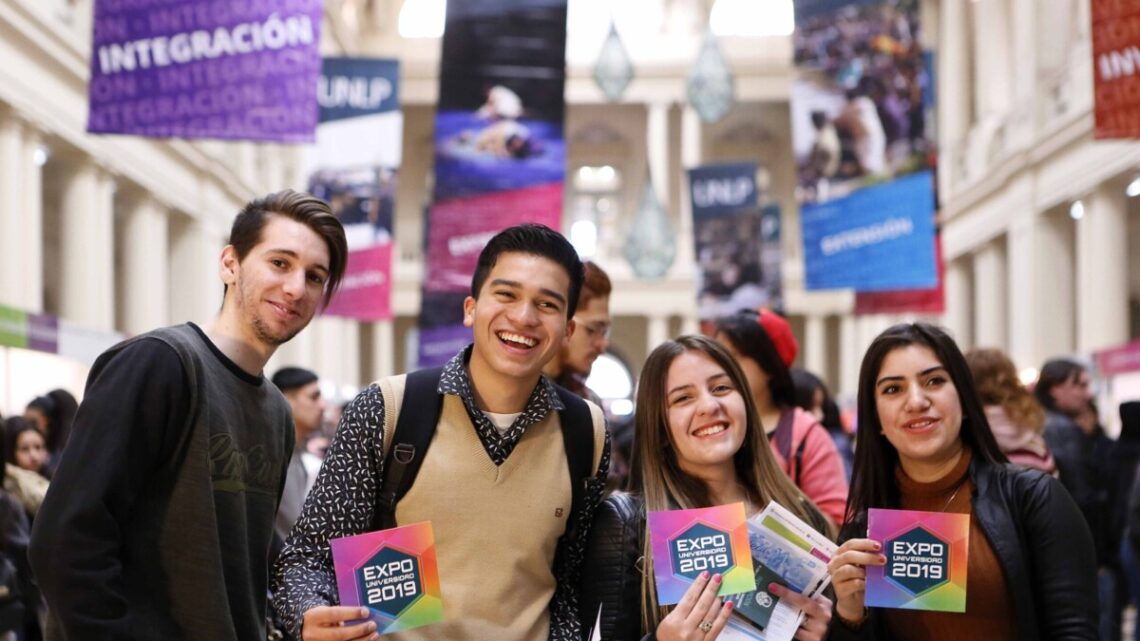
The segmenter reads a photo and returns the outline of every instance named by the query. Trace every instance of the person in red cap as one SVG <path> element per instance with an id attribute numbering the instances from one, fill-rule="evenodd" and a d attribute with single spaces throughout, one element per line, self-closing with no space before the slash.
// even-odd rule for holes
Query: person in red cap
<path id="1" fill-rule="evenodd" d="M 842 460 L 828 432 L 813 415 L 795 406 L 794 387 L 789 368 L 798 350 L 798 345 L 787 321 L 775 312 L 766 309 L 759 312 L 745 311 L 717 320 L 715 337 L 734 357 L 748 378 L 750 389 L 771 446 L 782 469 L 834 524 L 842 523 L 848 488 Z"/>

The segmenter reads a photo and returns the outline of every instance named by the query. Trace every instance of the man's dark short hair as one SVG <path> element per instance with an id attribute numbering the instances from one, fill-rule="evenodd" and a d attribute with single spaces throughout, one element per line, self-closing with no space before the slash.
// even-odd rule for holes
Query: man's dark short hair
<path id="1" fill-rule="evenodd" d="M 477 299 L 483 285 L 502 253 L 522 253 L 546 258 L 562 266 L 569 277 L 570 285 L 567 297 L 566 315 L 569 320 L 575 313 L 584 277 L 584 268 L 576 250 L 563 235 L 544 225 L 531 223 L 527 223 L 508 228 L 495 235 L 484 248 L 480 254 L 472 280 L 471 291 L 472 297 Z"/>
<path id="2" fill-rule="evenodd" d="M 323 308 L 328 306 L 344 275 L 348 256 L 347 242 L 343 226 L 326 202 L 309 194 L 287 189 L 255 199 L 247 203 L 235 217 L 228 243 L 234 247 L 239 262 L 243 261 L 252 249 L 261 241 L 262 231 L 273 215 L 280 215 L 305 225 L 325 241 L 329 254 L 329 274 L 323 298 Z"/>
<path id="3" fill-rule="evenodd" d="M 305 386 L 318 380 L 317 374 L 310 370 L 298 367 L 290 366 L 282 368 L 275 373 L 272 378 L 272 383 L 283 392 L 288 392 Z"/>

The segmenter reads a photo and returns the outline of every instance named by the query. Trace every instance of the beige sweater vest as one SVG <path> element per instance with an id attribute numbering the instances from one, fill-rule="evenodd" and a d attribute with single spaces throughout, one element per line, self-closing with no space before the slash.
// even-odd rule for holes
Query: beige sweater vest
<path id="1" fill-rule="evenodd" d="M 435 538 L 445 621 L 384 637 L 397 641 L 456 639 L 507 641 L 546 641 L 549 636 L 549 606 L 555 590 L 553 564 L 558 538 L 563 534 L 572 505 L 568 466 L 557 411 L 527 429 L 505 462 L 497 467 L 487 454 L 459 396 L 445 395 L 439 425 L 413 485 L 395 508 L 397 524 L 431 521 Z M 379 381 L 385 404 L 384 446 L 387 450 L 400 409 L 406 377 L 402 374 Z M 594 470 L 599 463 L 604 442 L 604 419 L 600 408 L 591 403 L 595 441 Z"/>

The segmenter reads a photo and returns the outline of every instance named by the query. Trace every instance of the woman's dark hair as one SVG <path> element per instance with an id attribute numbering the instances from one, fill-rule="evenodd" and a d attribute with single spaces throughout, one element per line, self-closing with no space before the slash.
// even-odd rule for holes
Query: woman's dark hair
<path id="1" fill-rule="evenodd" d="M 814 374 L 801 368 L 795 367 L 790 370 L 794 388 L 794 405 L 809 412 L 814 409 L 816 391 L 821 390 L 823 395 L 821 424 L 830 431 L 843 431 L 842 423 L 838 407 L 826 386 L 821 379 Z"/>
<path id="2" fill-rule="evenodd" d="M 471 297 L 478 300 L 483 285 L 502 254 L 509 253 L 520 253 L 546 258 L 559 265 L 566 271 L 570 281 L 566 304 L 566 318 L 571 319 L 576 312 L 585 274 L 583 264 L 572 244 L 560 233 L 544 225 L 533 223 L 525 223 L 504 229 L 491 238 L 480 253 L 471 283 Z"/>
<path id="3" fill-rule="evenodd" d="M 773 342 L 760 322 L 758 312 L 746 310 L 717 320 L 715 329 L 717 334 L 724 333 L 738 353 L 754 360 L 761 369 L 767 374 L 769 391 L 774 404 L 780 407 L 791 407 L 795 405 L 795 387 L 788 367 L 779 355 Z"/>
<path id="4" fill-rule="evenodd" d="M 898 464 L 898 453 L 882 433 L 875 396 L 876 381 L 886 356 L 894 350 L 912 345 L 929 348 L 947 372 L 957 391 L 962 412 L 962 421 L 959 439 L 972 450 L 974 459 L 996 464 L 1008 462 L 1006 456 L 1001 452 L 991 431 L 964 356 L 951 337 L 939 327 L 924 323 L 894 325 L 875 338 L 866 352 L 860 369 L 857 401 L 858 429 L 856 433 L 855 460 L 843 527 L 840 540 L 864 535 L 867 508 L 897 508 L 900 500 L 894 473 Z"/>
<path id="5" fill-rule="evenodd" d="M 38 397 L 29 402 L 27 407 L 36 409 L 46 417 L 47 421 L 45 440 L 47 449 L 53 456 L 61 452 L 67 441 L 78 407 L 78 403 L 73 395 L 63 389 L 55 389 L 43 396 Z"/>
<path id="6" fill-rule="evenodd" d="M 1034 390 L 1034 394 L 1041 405 L 1048 410 L 1056 410 L 1056 404 L 1050 391 L 1055 387 L 1070 381 L 1086 370 L 1085 366 L 1071 359 L 1059 358 L 1047 361 L 1041 368 Z"/>
<path id="7" fill-rule="evenodd" d="M 26 432 L 34 432 L 44 438 L 35 424 L 30 420 L 16 415 L 3 421 L 4 434 L 3 439 L 3 448 L 2 452 L 4 462 L 15 465 L 19 437 Z M 35 470 L 42 473 L 44 470 Z"/>

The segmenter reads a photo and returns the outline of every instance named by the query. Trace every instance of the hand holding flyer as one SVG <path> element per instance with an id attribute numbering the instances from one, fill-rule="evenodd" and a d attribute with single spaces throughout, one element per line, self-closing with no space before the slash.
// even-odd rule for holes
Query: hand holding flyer
<path id="1" fill-rule="evenodd" d="M 734 503 L 710 508 L 649 512 L 647 517 L 659 603 L 663 605 L 677 603 L 694 580 L 703 572 L 722 575 L 722 586 L 718 594 L 726 595 L 755 589 L 751 555 L 749 550 L 743 503 Z"/>
<path id="2" fill-rule="evenodd" d="M 772 502 L 761 512 L 748 520 L 748 535 L 754 561 L 757 590 L 729 597 L 736 607 L 736 614 L 720 637 L 721 641 L 744 640 L 791 641 L 804 618 L 803 611 L 771 593 L 767 587 L 773 583 L 812 598 L 822 592 L 831 581 L 826 565 L 837 548 L 834 543 L 779 504 Z"/>
<path id="3" fill-rule="evenodd" d="M 443 611 L 433 533 L 430 521 L 330 540 L 341 606 L 367 606 L 379 633 L 383 634 L 417 627 L 443 620 Z"/>
<path id="4" fill-rule="evenodd" d="M 882 542 L 887 561 L 886 566 L 866 566 L 866 606 L 881 607 L 959 612 L 965 612 L 969 530 L 970 514 L 880 509 L 871 508 L 868 513 L 868 538 Z"/>

